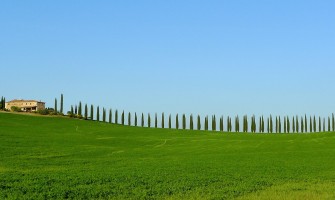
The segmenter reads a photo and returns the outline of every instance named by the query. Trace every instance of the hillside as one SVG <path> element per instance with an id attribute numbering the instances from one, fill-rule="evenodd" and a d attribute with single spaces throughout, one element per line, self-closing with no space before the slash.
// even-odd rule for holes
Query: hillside
<path id="1" fill-rule="evenodd" d="M 218 133 L 199 131 L 140 128 L 58 117 L 40 117 L 7 113 L 0 113 L 0 199 L 27 198 L 35 199 L 48 198 L 91 198 L 114 199 L 221 199 L 283 199 L 287 198 L 306 199 L 335 199 L 335 133 L 297 134 L 268 134 Z"/>

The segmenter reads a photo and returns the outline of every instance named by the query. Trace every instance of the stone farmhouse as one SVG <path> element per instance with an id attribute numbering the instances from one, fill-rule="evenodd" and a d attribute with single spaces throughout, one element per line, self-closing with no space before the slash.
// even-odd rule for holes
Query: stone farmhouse
<path id="1" fill-rule="evenodd" d="M 11 101 L 5 103 L 5 107 L 6 109 L 11 110 L 11 109 L 13 106 L 21 108 L 22 111 L 25 112 L 31 112 L 45 109 L 45 102 L 38 101 L 34 100 L 24 100 L 22 99 L 20 100 L 15 99 Z"/>

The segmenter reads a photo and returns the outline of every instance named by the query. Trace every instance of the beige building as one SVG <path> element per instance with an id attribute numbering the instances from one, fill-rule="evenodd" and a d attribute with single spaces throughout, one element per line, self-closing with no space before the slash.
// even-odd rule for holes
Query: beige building
<path id="1" fill-rule="evenodd" d="M 38 101 L 34 100 L 26 100 L 20 99 L 22 100 L 15 100 L 17 99 L 10 101 L 5 103 L 5 108 L 9 110 L 14 106 L 21 108 L 22 111 L 27 112 L 31 112 L 45 109 L 45 102 Z"/>

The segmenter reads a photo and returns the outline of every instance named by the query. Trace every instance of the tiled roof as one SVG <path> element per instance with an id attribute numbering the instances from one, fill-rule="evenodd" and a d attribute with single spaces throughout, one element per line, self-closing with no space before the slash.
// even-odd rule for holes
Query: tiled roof
<path id="1" fill-rule="evenodd" d="M 37 102 L 46 103 L 44 102 L 43 102 L 35 100 L 27 100 L 19 99 L 16 99 L 12 100 L 6 103 L 12 103 L 21 102 L 19 103 L 28 102 Z"/>

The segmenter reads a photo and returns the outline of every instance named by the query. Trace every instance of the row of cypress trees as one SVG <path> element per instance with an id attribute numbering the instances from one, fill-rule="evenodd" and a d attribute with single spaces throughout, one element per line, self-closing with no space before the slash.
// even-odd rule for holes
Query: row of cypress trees
<path id="1" fill-rule="evenodd" d="M 308 121 L 307 116 L 301 117 L 296 116 L 291 118 L 287 116 L 283 118 L 277 115 L 274 119 L 271 114 L 267 119 L 267 125 L 265 126 L 264 116 L 259 117 L 257 120 L 255 115 L 251 116 L 250 121 L 247 115 L 243 116 L 242 122 L 243 126 L 243 132 L 262 133 L 299 133 L 310 132 L 335 131 L 335 121 L 334 114 L 326 120 L 325 118 L 310 116 Z M 95 117 L 94 115 L 94 106 L 90 105 L 90 114 L 86 103 L 85 106 L 84 113 L 82 113 L 82 103 L 79 101 L 79 105 L 71 108 L 70 114 L 80 116 L 86 120 L 93 120 L 111 123 L 119 124 L 119 115 L 118 110 L 112 111 L 112 109 L 108 110 L 104 108 L 102 110 L 102 119 L 100 119 L 100 109 L 97 105 Z M 150 113 L 147 114 L 146 121 L 143 112 L 141 115 L 140 124 L 138 124 L 138 118 L 137 113 L 134 113 L 134 119 L 132 119 L 132 115 L 130 112 L 126 113 L 122 110 L 121 117 L 121 125 L 138 126 L 145 127 L 145 123 L 147 127 L 152 127 L 152 122 Z M 178 114 L 175 115 L 175 129 L 187 129 L 187 125 L 190 130 L 202 130 L 202 124 L 200 115 L 197 116 L 196 121 L 196 128 L 194 125 L 194 118 L 191 114 L 188 119 L 184 113 L 180 119 Z M 222 115 L 219 121 L 219 131 L 233 132 L 232 118 L 228 116 L 227 119 L 226 124 L 224 124 L 224 118 Z M 211 116 L 211 128 L 209 125 L 209 118 L 207 115 L 204 119 L 204 124 L 203 129 L 208 130 L 217 131 L 216 115 Z M 234 132 L 240 132 L 240 121 L 239 116 L 236 116 L 234 122 L 235 127 Z M 160 127 L 165 129 L 165 114 L 162 112 L 161 117 Z M 153 127 L 159 128 L 157 112 L 154 116 Z M 171 113 L 168 117 L 168 124 L 167 128 L 172 128 L 172 120 Z M 181 119 L 181 127 L 179 121 Z M 127 119 L 127 125 L 126 122 L 126 117 Z"/>

